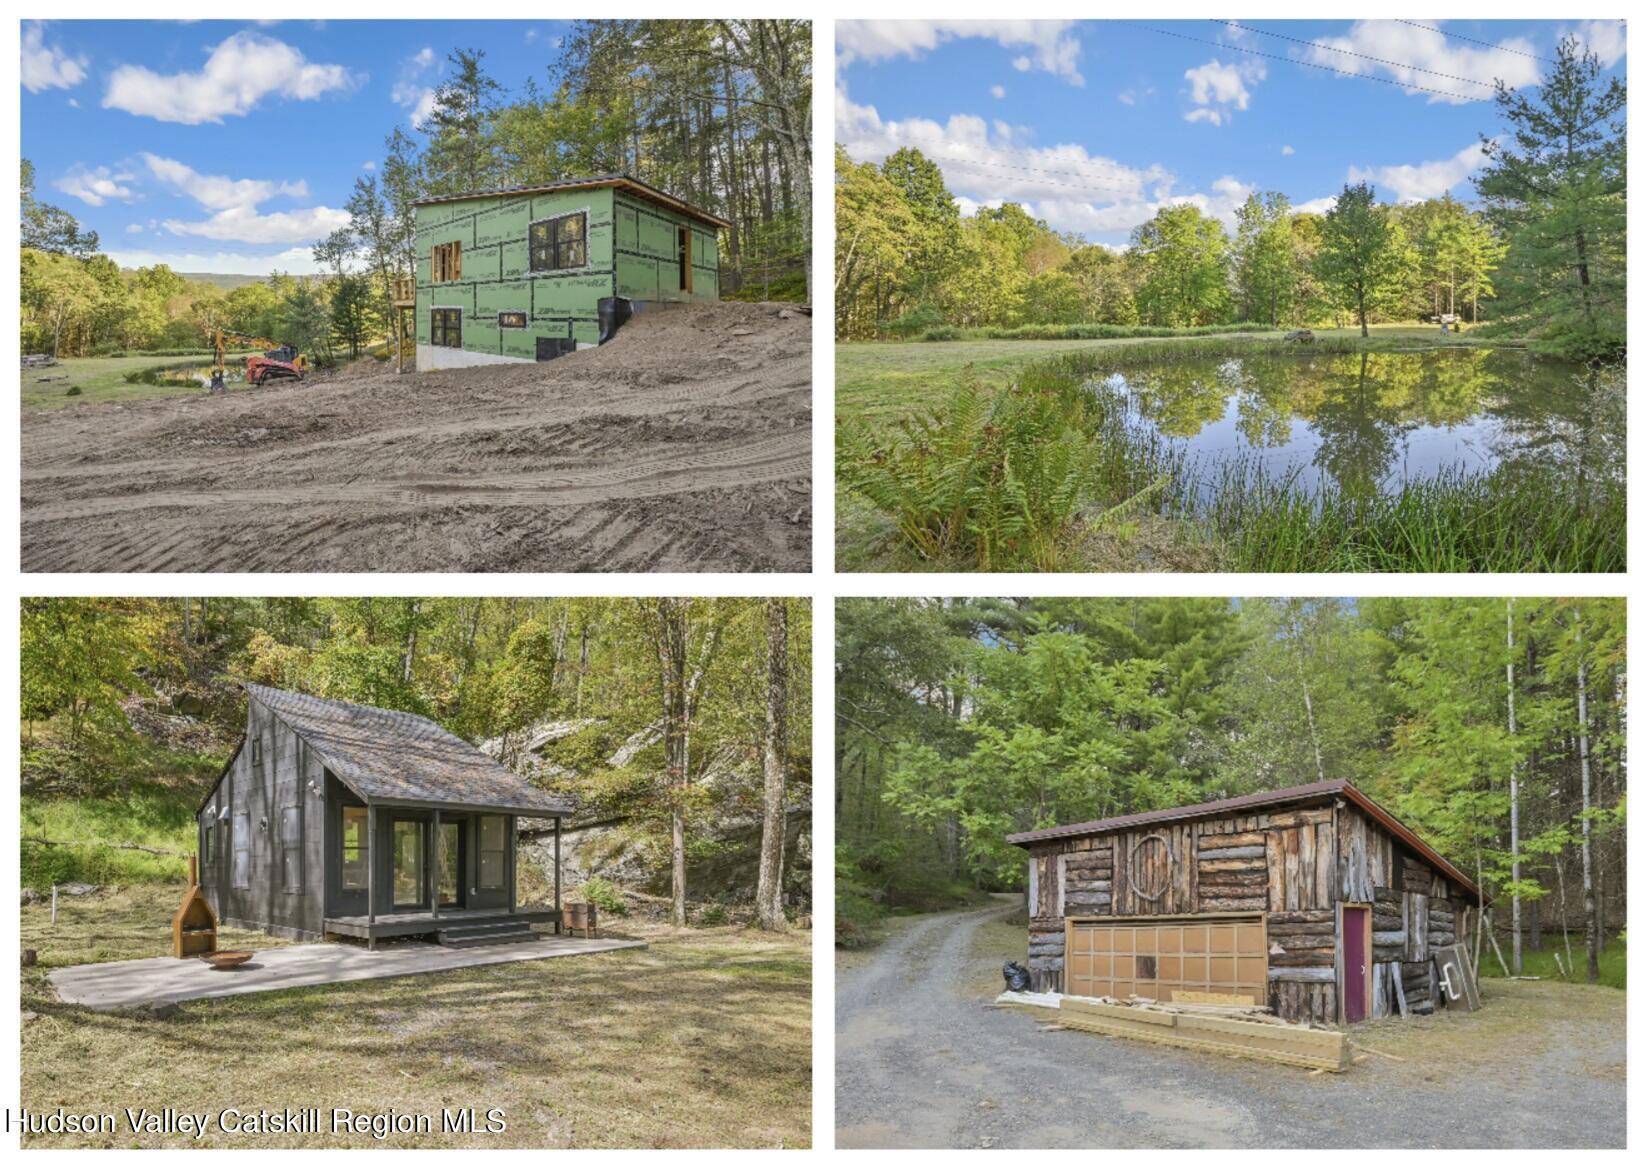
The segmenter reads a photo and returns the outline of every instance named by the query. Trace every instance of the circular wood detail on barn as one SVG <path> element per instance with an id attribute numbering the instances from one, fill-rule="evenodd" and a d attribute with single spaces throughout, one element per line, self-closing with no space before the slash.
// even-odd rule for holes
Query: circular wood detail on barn
<path id="1" fill-rule="evenodd" d="M 1147 835 L 1135 842 L 1130 851 L 1127 879 L 1131 891 L 1139 898 L 1149 901 L 1157 900 L 1169 889 L 1171 881 L 1171 869 L 1174 861 L 1170 841 L 1164 836 L 1156 833 Z"/>

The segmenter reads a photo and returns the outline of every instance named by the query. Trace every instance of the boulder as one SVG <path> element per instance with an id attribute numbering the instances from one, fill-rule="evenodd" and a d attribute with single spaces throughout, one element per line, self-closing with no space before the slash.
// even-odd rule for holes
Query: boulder
<path id="1" fill-rule="evenodd" d="M 1303 328 L 1292 331 L 1285 334 L 1283 340 L 1286 342 L 1295 342 L 1311 344 L 1315 341 L 1313 333 L 1310 329 Z"/>

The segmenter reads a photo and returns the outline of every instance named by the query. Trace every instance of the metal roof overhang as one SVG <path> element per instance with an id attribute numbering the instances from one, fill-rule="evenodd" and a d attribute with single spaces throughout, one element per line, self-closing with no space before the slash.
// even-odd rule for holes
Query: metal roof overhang
<path id="1" fill-rule="evenodd" d="M 615 175 L 506 188 L 488 189 L 448 196 L 429 197 L 413 202 L 413 207 L 474 199 L 609 187 L 626 191 L 709 225 L 726 230 L 732 227 L 730 221 L 697 208 L 650 185 L 627 176 Z"/>
<path id="2" fill-rule="evenodd" d="M 1325 797 L 1333 797 L 1350 801 L 1368 814 L 1395 838 L 1419 855 L 1482 903 L 1482 896 L 1475 883 L 1393 815 L 1349 783 L 1340 779 L 1180 807 L 1113 817 L 1108 819 L 1021 832 L 1006 836 L 1006 843 L 1025 847 L 1031 844 L 1131 828 L 1205 818 L 1262 808 L 1299 804 Z"/>

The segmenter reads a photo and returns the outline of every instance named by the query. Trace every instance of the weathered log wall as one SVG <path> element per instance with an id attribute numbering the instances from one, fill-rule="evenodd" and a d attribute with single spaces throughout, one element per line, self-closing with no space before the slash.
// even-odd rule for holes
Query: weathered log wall
<path id="1" fill-rule="evenodd" d="M 1029 967 L 1034 991 L 1063 989 L 1066 917 L 1266 914 L 1269 1002 L 1276 1013 L 1296 1020 L 1334 1022 L 1340 1003 L 1338 904 L 1364 903 L 1372 907 L 1372 1013 L 1377 1016 L 1399 1013 L 1393 971 L 1401 979 L 1409 1007 L 1419 1013 L 1438 1005 L 1433 949 L 1456 942 L 1468 902 L 1452 894 L 1450 882 L 1356 807 L 1331 799 L 1321 804 L 1070 838 L 1032 845 L 1029 863 Z"/>

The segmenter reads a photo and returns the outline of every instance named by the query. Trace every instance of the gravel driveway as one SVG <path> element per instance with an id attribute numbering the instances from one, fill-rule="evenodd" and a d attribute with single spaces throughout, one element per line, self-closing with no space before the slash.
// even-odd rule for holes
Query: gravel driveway
<path id="1" fill-rule="evenodd" d="M 1014 901 L 993 907 L 913 918 L 864 963 L 841 971 L 837 984 L 836 1131 L 840 1148 L 1293 1147 L 1395 1148 L 1614 1147 L 1625 1146 L 1625 996 L 1620 992 L 1537 983 L 1487 982 L 1485 1011 L 1371 1025 L 1360 1036 L 1378 1050 L 1407 1052 L 1403 1061 L 1371 1056 L 1346 1075 L 1314 1075 L 1303 1070 L 1156 1047 L 1074 1031 L 1047 1031 L 1028 1012 L 988 1008 L 1003 957 L 974 955 L 972 937 L 986 922 L 1006 917 Z"/>

